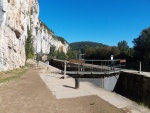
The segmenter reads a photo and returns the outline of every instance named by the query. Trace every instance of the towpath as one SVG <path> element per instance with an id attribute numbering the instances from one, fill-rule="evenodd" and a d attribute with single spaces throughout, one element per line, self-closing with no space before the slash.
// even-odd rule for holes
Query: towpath
<path id="1" fill-rule="evenodd" d="M 91 84 L 87 85 L 82 85 L 81 83 L 81 89 L 78 90 L 74 89 L 71 81 L 74 80 L 70 78 L 64 79 L 60 79 L 61 75 L 58 73 L 61 71 L 55 68 L 44 64 L 40 62 L 39 66 L 36 65 L 35 61 L 31 60 L 27 62 L 31 64 L 29 71 L 19 78 L 18 79 L 0 84 L 0 113 L 123 113 L 127 112 L 130 113 L 130 111 L 134 111 L 138 113 L 139 110 L 132 110 L 132 108 L 125 107 L 119 108 L 115 107 L 111 102 L 107 102 L 110 98 L 112 101 L 116 101 L 118 97 L 112 97 L 102 89 L 98 90 L 102 90 L 101 95 L 105 95 L 106 98 L 108 95 L 108 99 L 106 101 L 99 97 L 101 96 L 90 92 L 94 92 L 97 90 L 90 91 L 86 91 L 82 89 L 88 89 L 90 90 L 94 88 Z M 141 112 L 145 113 L 149 111 L 143 111 L 141 111 Z M 120 104 L 122 103 L 121 101 Z"/>

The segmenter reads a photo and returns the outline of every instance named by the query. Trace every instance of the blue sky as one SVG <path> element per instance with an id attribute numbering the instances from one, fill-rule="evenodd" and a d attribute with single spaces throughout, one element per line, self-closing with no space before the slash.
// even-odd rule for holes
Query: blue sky
<path id="1" fill-rule="evenodd" d="M 53 30 L 56 36 L 61 36 L 66 39 L 69 43 L 83 41 L 88 41 L 97 42 L 112 46 L 117 46 L 118 42 L 123 41 L 121 40 L 126 40 L 129 46 L 132 47 L 133 45 L 132 41 L 139 36 L 142 30 L 146 28 L 150 27 L 150 0 L 46 0 L 48 1 L 43 0 L 39 0 L 40 10 L 40 14 L 39 16 L 40 20 L 44 22 L 51 30 Z"/>

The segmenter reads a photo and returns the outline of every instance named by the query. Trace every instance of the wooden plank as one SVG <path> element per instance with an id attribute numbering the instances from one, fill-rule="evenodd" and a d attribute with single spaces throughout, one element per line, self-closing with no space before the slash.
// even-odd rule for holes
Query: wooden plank
<path id="1" fill-rule="evenodd" d="M 85 63 L 85 60 L 69 60 L 69 63 Z"/>
<path id="2" fill-rule="evenodd" d="M 126 61 L 127 60 L 124 59 L 120 60 L 120 63 L 125 63 Z"/>

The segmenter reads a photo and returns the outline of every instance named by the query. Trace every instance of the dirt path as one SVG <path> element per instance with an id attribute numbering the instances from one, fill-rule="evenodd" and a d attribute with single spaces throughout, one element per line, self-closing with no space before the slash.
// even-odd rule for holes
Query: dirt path
<path id="1" fill-rule="evenodd" d="M 98 97 L 99 96 L 88 96 L 75 98 L 67 99 L 63 99 L 57 100 L 52 94 L 48 88 L 42 80 L 38 74 L 38 71 L 42 68 L 36 68 L 33 66 L 31 66 L 28 72 L 27 72 L 22 76 L 18 79 L 8 82 L 0 84 L 0 113 L 125 113 L 112 105 Z"/>

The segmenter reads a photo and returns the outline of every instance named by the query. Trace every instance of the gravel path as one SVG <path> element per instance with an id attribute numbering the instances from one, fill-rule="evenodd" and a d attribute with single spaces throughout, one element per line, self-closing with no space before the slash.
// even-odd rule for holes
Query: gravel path
<path id="1" fill-rule="evenodd" d="M 88 96 L 74 98 L 58 99 L 52 93 L 46 85 L 41 79 L 39 75 L 39 71 L 41 73 L 47 73 L 59 71 L 60 70 L 54 69 L 50 69 L 48 66 L 46 70 L 45 67 L 41 65 L 40 66 L 36 66 L 35 62 L 31 61 L 28 61 L 31 65 L 30 69 L 24 75 L 17 79 L 9 82 L 7 82 L 0 84 L 0 113 L 124 113 L 126 112 L 122 110 L 115 107 L 97 96 L 92 96 L 94 95 Z"/>

